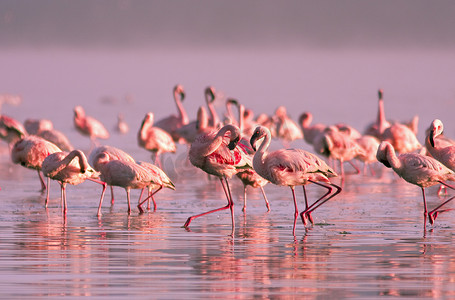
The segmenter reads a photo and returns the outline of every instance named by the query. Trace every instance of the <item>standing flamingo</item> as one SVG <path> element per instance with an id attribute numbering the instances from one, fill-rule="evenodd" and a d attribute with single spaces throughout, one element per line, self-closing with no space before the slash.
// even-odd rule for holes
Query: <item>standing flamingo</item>
<path id="1" fill-rule="evenodd" d="M 146 201 L 148 201 L 147 209 L 150 210 L 150 198 L 152 199 L 154 206 L 154 210 L 156 210 L 156 204 L 154 196 L 157 192 L 164 188 L 168 188 L 174 190 L 175 190 L 175 186 L 168 176 L 162 169 L 155 165 L 147 162 L 140 161 L 136 163 L 143 167 L 149 171 L 152 178 L 150 183 L 148 187 L 148 192 L 149 190 L 148 196 L 145 200 L 139 201 L 138 206 L 139 211 L 143 213 L 142 204 Z M 154 192 L 153 189 L 157 189 Z"/>
<path id="2" fill-rule="evenodd" d="M 232 228 L 232 236 L 235 230 L 234 210 L 234 206 L 228 182 L 228 178 L 237 173 L 239 168 L 246 168 L 251 164 L 243 154 L 243 151 L 236 146 L 240 138 L 240 129 L 233 125 L 228 124 L 218 130 L 205 134 L 199 135 L 191 145 L 189 152 L 189 160 L 194 166 L 201 169 L 207 173 L 218 177 L 223 187 L 228 202 L 226 206 L 193 216 L 189 217 L 183 227 L 188 227 L 193 219 L 212 213 L 229 208 L 231 212 Z M 225 141 L 225 135 L 230 134 L 229 143 Z"/>
<path id="3" fill-rule="evenodd" d="M 209 121 L 207 112 L 204 106 L 200 106 L 197 112 L 197 119 L 183 126 L 176 131 L 185 141 L 189 146 L 195 140 L 197 136 L 203 133 L 206 133 L 215 129 L 215 128 L 209 126 Z"/>
<path id="4" fill-rule="evenodd" d="M 89 156 L 89 163 L 96 171 L 100 172 L 101 166 L 107 160 L 122 160 L 130 162 L 135 162 L 134 158 L 127 153 L 122 150 L 112 146 L 106 145 L 102 145 L 104 146 L 99 146 L 92 150 Z M 114 186 L 110 185 L 111 195 L 111 204 L 115 203 L 114 202 L 114 198 L 113 187 Z"/>
<path id="5" fill-rule="evenodd" d="M 117 118 L 116 131 L 121 134 L 125 134 L 129 131 L 129 127 L 124 118 L 123 114 L 119 113 L 117 116 Z"/>
<path id="6" fill-rule="evenodd" d="M 292 192 L 295 210 L 294 219 L 293 235 L 295 235 L 296 222 L 298 215 L 298 209 L 295 194 L 295 186 L 299 185 L 303 186 L 306 208 L 300 215 L 304 224 L 306 224 L 306 217 L 313 223 L 311 214 L 315 209 L 341 192 L 341 187 L 330 182 L 329 177 L 338 176 L 327 164 L 312 153 L 299 149 L 281 149 L 267 154 L 267 150 L 271 142 L 271 136 L 270 132 L 266 127 L 258 126 L 255 130 L 250 140 L 251 147 L 256 150 L 255 142 L 264 137 L 264 139 L 255 154 L 253 160 L 253 166 L 256 172 L 261 176 L 274 184 L 278 185 L 289 186 Z M 309 206 L 306 195 L 305 185 L 309 183 L 313 183 L 328 189 L 327 193 Z M 333 187 L 337 190 L 332 194 Z"/>
<path id="7" fill-rule="evenodd" d="M 67 137 L 61 132 L 55 129 L 54 128 L 53 124 L 50 120 L 42 119 L 28 119 L 23 123 L 28 133 L 42 137 L 42 138 L 51 142 L 58 146 L 58 147 L 64 151 L 72 151 L 74 148 Z"/>
<path id="8" fill-rule="evenodd" d="M 170 134 L 175 142 L 183 143 L 184 142 L 176 131 L 179 128 L 189 123 L 189 119 L 184 107 L 182 103 L 185 97 L 185 94 L 183 86 L 178 84 L 174 87 L 173 92 L 174 100 L 177 107 L 178 112 L 178 116 L 174 115 L 171 115 L 156 122 L 155 126 L 160 128 L 164 130 Z"/>
<path id="9" fill-rule="evenodd" d="M 13 147 L 11 151 L 11 156 L 13 163 L 20 164 L 25 167 L 37 170 L 41 185 L 41 191 L 46 190 L 46 185 L 42 177 L 41 172 L 42 164 L 45 158 L 51 154 L 57 152 L 63 151 L 54 144 L 39 137 L 31 135 L 23 138 L 16 142 Z M 47 189 L 47 194 L 45 202 L 45 206 L 46 208 L 48 203 L 49 197 L 49 189 Z M 50 179 L 48 179 L 48 184 L 49 186 Z"/>
<path id="10" fill-rule="evenodd" d="M 311 124 L 313 119 L 313 115 L 309 112 L 305 112 L 300 115 L 299 120 L 300 125 L 303 133 L 303 137 L 306 142 L 311 145 L 312 145 L 315 139 L 318 135 L 323 133 L 327 126 L 321 123 Z"/>
<path id="11" fill-rule="evenodd" d="M 130 189 L 142 189 L 148 187 L 152 182 L 152 177 L 149 171 L 135 162 L 131 162 L 122 160 L 109 160 L 109 154 L 103 152 L 98 155 L 98 165 L 101 172 L 100 179 L 108 185 L 121 187 L 125 189 L 127 194 L 128 214 L 131 212 L 130 197 Z M 97 215 L 101 217 L 101 209 L 103 198 L 101 198 L 98 209 Z"/>
<path id="12" fill-rule="evenodd" d="M 297 124 L 287 115 L 287 109 L 283 106 L 279 106 L 275 112 L 275 118 L 277 137 L 283 140 L 285 145 L 287 145 L 291 142 L 295 140 L 303 138 L 303 134 L 301 130 Z"/>
<path id="13" fill-rule="evenodd" d="M 137 138 L 139 146 L 153 153 L 153 158 L 154 162 L 161 166 L 160 154 L 167 152 L 176 153 L 176 146 L 170 134 L 158 127 L 153 126 L 154 118 L 154 114 L 150 112 L 146 114 L 146 115 L 139 130 Z"/>
<path id="14" fill-rule="evenodd" d="M 108 139 L 110 135 L 104 125 L 99 121 L 92 117 L 85 114 L 85 110 L 80 106 L 76 106 L 74 109 L 74 124 L 76 129 L 82 134 L 90 137 L 91 142 L 93 147 L 96 143 L 96 138 L 104 139 Z"/>
<path id="15" fill-rule="evenodd" d="M 86 157 L 82 151 L 78 150 L 74 150 L 69 153 L 67 152 L 56 152 L 51 154 L 45 158 L 42 164 L 42 171 L 44 176 L 60 182 L 61 188 L 61 192 L 62 212 L 66 215 L 67 210 L 66 191 L 66 184 L 78 185 L 86 180 L 90 180 L 103 185 L 103 192 L 101 196 L 102 198 L 106 187 L 106 183 L 102 182 L 97 179 L 99 175 L 88 163 Z"/>
<path id="16" fill-rule="evenodd" d="M 208 86 L 205 90 L 204 94 L 205 96 L 206 104 L 208 108 L 210 113 L 209 122 L 209 126 L 216 128 L 220 128 L 219 127 L 221 123 L 220 119 L 213 104 L 216 99 L 216 92 L 214 87 L 210 86 Z"/>
<path id="17" fill-rule="evenodd" d="M 432 225 L 440 207 L 449 201 L 445 202 L 432 211 L 428 212 L 425 194 L 425 188 L 435 185 L 439 183 L 450 188 L 455 190 L 455 188 L 445 183 L 446 180 L 455 181 L 455 172 L 454 172 L 432 157 L 422 155 L 415 153 L 405 153 L 397 156 L 393 147 L 389 142 L 384 141 L 379 146 L 377 153 L 377 160 L 385 165 L 386 167 L 391 168 L 403 179 L 410 183 L 421 187 L 423 196 L 424 212 L 424 229 L 425 231 L 427 214 Z"/>

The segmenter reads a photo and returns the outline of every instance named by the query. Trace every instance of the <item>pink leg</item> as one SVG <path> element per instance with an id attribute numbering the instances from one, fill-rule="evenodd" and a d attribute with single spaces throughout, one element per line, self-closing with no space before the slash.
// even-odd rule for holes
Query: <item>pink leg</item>
<path id="1" fill-rule="evenodd" d="M 102 202 L 104 198 L 105 191 L 107 187 L 107 184 L 104 182 L 96 179 L 88 178 L 87 179 L 89 180 L 97 183 L 102 185 L 103 187 L 101 195 L 98 209 L 97 214 L 97 216 L 101 216 L 101 210 Z"/>
<path id="2" fill-rule="evenodd" d="M 113 205 L 115 200 L 114 199 L 114 195 L 113 186 L 110 186 L 111 194 L 111 205 Z"/>
<path id="3" fill-rule="evenodd" d="M 342 188 L 332 183 L 329 184 L 331 185 L 327 185 L 319 182 L 308 180 L 311 182 L 318 185 L 328 189 L 327 193 L 325 194 L 310 206 L 301 214 L 303 219 L 305 214 L 310 215 L 313 211 L 326 202 L 341 192 Z M 337 190 L 332 194 L 331 194 L 334 186 Z"/>
<path id="4" fill-rule="evenodd" d="M 45 206 L 46 209 L 48 207 L 49 197 L 50 191 L 49 193 L 50 185 L 50 179 L 48 176 L 48 185 L 46 193 Z"/>
<path id="5" fill-rule="evenodd" d="M 293 234 L 295 236 L 296 221 L 298 216 L 298 210 L 296 198 L 295 193 L 295 188 L 292 186 L 290 187 L 292 192 L 294 202 L 295 210 L 294 217 Z"/>
<path id="6" fill-rule="evenodd" d="M 38 170 L 38 174 L 41 186 L 41 190 L 39 191 L 44 192 L 46 189 L 46 185 L 44 181 L 42 173 L 41 174 L 40 170 Z"/>
<path id="7" fill-rule="evenodd" d="M 421 187 L 422 192 L 423 196 L 424 213 L 424 231 L 426 231 L 426 226 L 427 210 L 427 205 L 425 195 L 425 191 L 423 187 Z"/>
<path id="8" fill-rule="evenodd" d="M 212 210 L 196 215 L 189 217 L 183 226 L 184 227 L 188 227 L 193 219 L 209 214 L 222 210 L 229 209 L 227 208 L 231 209 L 231 215 L 233 224 L 233 228 L 235 228 L 233 212 L 233 204 L 232 200 L 230 196 L 230 190 L 226 189 L 225 184 L 224 186 L 223 178 L 220 178 L 220 180 L 226 195 L 228 203 L 226 206 Z"/>
<path id="9" fill-rule="evenodd" d="M 455 196 L 454 196 L 445 201 L 441 204 L 428 213 L 429 220 L 430 224 L 434 224 L 434 222 L 438 215 L 440 213 L 452 210 L 454 209 L 448 209 L 440 210 L 440 208 L 446 204 L 451 201 L 455 198 Z"/>
<path id="10" fill-rule="evenodd" d="M 155 194 L 163 188 L 163 186 L 162 186 L 155 191 L 156 192 L 150 193 L 148 194 L 150 195 L 138 204 L 138 208 L 141 214 L 142 213 L 144 212 L 142 208 L 143 203 L 148 200 L 150 199 L 148 198 L 152 198 L 154 204 L 154 208 L 156 211 L 156 203 L 153 197 Z"/>
<path id="11" fill-rule="evenodd" d="M 130 188 L 126 188 L 127 196 L 128 210 L 127 209 L 128 215 L 131 213 L 130 196 Z"/>
<path id="12" fill-rule="evenodd" d="M 267 209 L 268 213 L 271 209 L 270 210 L 270 205 L 265 193 L 265 192 L 262 186 L 260 188 L 264 199 L 266 204 Z"/>
<path id="13" fill-rule="evenodd" d="M 351 165 L 356 171 L 355 175 L 356 174 L 359 174 L 360 172 L 360 170 L 355 163 L 351 160 L 349 162 Z"/>
<path id="14" fill-rule="evenodd" d="M 244 205 L 242 211 L 245 212 L 246 210 L 247 196 L 246 191 L 247 187 L 244 183 Z"/>

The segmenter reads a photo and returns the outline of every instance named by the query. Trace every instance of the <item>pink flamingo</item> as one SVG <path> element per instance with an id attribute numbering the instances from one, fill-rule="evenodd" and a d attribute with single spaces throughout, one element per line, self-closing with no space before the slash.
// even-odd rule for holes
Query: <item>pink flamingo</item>
<path id="1" fill-rule="evenodd" d="M 182 103 L 185 97 L 184 87 L 179 84 L 174 87 L 173 92 L 174 100 L 177 107 L 178 112 L 178 116 L 174 115 L 171 115 L 156 122 L 155 126 L 160 128 L 164 130 L 170 134 L 175 142 L 183 143 L 184 142 L 176 131 L 179 128 L 189 123 L 189 119 L 187 114 L 184 108 Z"/>
<path id="2" fill-rule="evenodd" d="M 299 118 L 299 122 L 303 133 L 303 137 L 306 142 L 311 145 L 312 145 L 315 139 L 318 135 L 323 133 L 327 126 L 321 123 L 318 123 L 311 125 L 313 119 L 313 115 L 309 112 L 303 112 Z"/>
<path id="3" fill-rule="evenodd" d="M 121 134 L 125 134 L 128 133 L 129 129 L 129 127 L 124 118 L 123 114 L 119 113 L 117 116 L 117 118 L 116 131 Z"/>
<path id="4" fill-rule="evenodd" d="M 228 182 L 228 178 L 237 173 L 239 168 L 246 168 L 251 164 L 243 154 L 243 152 L 237 145 L 240 138 L 240 129 L 233 125 L 228 124 L 218 130 L 205 134 L 199 135 L 191 145 L 189 152 L 189 160 L 194 166 L 201 169 L 207 173 L 218 177 L 222 185 L 228 202 L 226 206 L 203 213 L 189 217 L 183 227 L 188 227 L 193 219 L 225 209 L 231 209 L 232 229 L 231 235 L 233 235 L 235 230 L 234 209 L 233 211 L 234 203 L 231 194 Z M 225 141 L 225 136 L 230 133 L 229 143 Z"/>
<path id="5" fill-rule="evenodd" d="M 98 155 L 98 165 L 101 172 L 100 179 L 108 185 L 121 187 L 125 189 L 127 194 L 128 214 L 131 212 L 130 197 L 130 189 L 143 189 L 147 187 L 151 184 L 153 178 L 151 176 L 149 171 L 136 163 L 122 160 L 109 160 L 109 154 L 103 152 Z M 101 209 L 103 198 L 101 198 L 98 209 L 97 215 L 101 217 Z M 103 195 L 105 188 L 104 186 Z"/>
<path id="6" fill-rule="evenodd" d="M 276 127 L 277 137 L 283 140 L 287 144 L 295 140 L 299 139 L 303 139 L 303 133 L 299 127 L 287 114 L 286 108 L 283 106 L 279 106 L 275 112 L 275 121 Z"/>
<path id="7" fill-rule="evenodd" d="M 377 162 L 376 156 L 377 150 L 379 146 L 379 141 L 376 137 L 368 135 L 364 135 L 359 138 L 355 139 L 355 142 L 362 148 L 363 152 L 359 154 L 355 157 L 364 163 L 364 174 L 366 174 L 367 168 L 369 165 L 371 173 L 372 174 L 374 175 L 374 172 L 371 166 L 372 163 Z"/>
<path id="8" fill-rule="evenodd" d="M 51 142 L 58 146 L 58 147 L 64 151 L 72 151 L 74 148 L 65 134 L 53 128 L 53 124 L 50 120 L 42 119 L 28 119 L 23 123 L 28 133 L 42 137 L 42 138 Z"/>
<path id="9" fill-rule="evenodd" d="M 41 174 L 42 164 L 45 158 L 51 154 L 57 152 L 63 151 L 54 144 L 39 137 L 31 135 L 32 136 L 27 136 L 21 139 L 15 143 L 11 151 L 11 156 L 13 163 L 20 164 L 24 167 L 37 170 L 41 185 L 41 191 L 46 190 L 46 185 L 43 178 Z M 46 208 L 48 203 L 49 197 L 49 188 L 47 191 L 47 196 L 45 202 L 45 206 Z M 48 179 L 48 184 L 49 186 L 50 179 Z"/>
<path id="10" fill-rule="evenodd" d="M 89 163 L 96 171 L 101 172 L 101 164 L 105 163 L 107 159 L 108 160 L 122 160 L 130 162 L 135 162 L 134 158 L 127 153 L 122 150 L 112 146 L 105 145 L 94 148 L 89 156 Z M 111 193 L 111 204 L 115 203 L 114 202 L 114 198 L 113 187 L 114 186 L 110 185 Z"/>
<path id="11" fill-rule="evenodd" d="M 174 141 L 169 133 L 165 131 L 158 127 L 153 126 L 154 118 L 154 114 L 150 112 L 146 114 L 146 115 L 139 130 L 137 138 L 139 146 L 153 153 L 153 158 L 154 162 L 161 166 L 160 158 L 160 154 L 167 152 L 176 153 L 176 146 Z"/>
<path id="12" fill-rule="evenodd" d="M 364 155 L 363 149 L 356 143 L 354 139 L 350 138 L 349 135 L 340 132 L 338 128 L 334 126 L 330 126 L 326 128 L 323 134 L 318 135 L 313 141 L 313 145 L 315 152 L 339 161 L 340 163 L 341 176 L 344 177 L 344 171 L 343 162 L 349 162 L 356 170 L 358 174 L 360 172 L 356 166 L 351 162 L 354 158 L 360 155 Z"/>
<path id="13" fill-rule="evenodd" d="M 402 178 L 406 181 L 417 186 L 421 187 L 423 196 L 424 212 L 424 229 L 425 231 L 427 214 L 432 225 L 440 207 L 448 202 L 447 201 L 428 213 L 425 195 L 425 188 L 435 185 L 439 183 L 454 190 L 455 188 L 445 183 L 446 180 L 455 181 L 455 172 L 454 172 L 432 157 L 422 155 L 415 153 L 405 153 L 397 156 L 393 147 L 389 142 L 384 141 L 380 145 L 377 152 L 377 160 L 385 165 L 386 167 L 391 168 Z"/>
<path id="14" fill-rule="evenodd" d="M 100 196 L 103 197 L 106 186 L 106 183 L 97 180 L 99 174 L 88 164 L 87 159 L 83 152 L 79 150 L 74 150 L 69 153 L 67 152 L 55 152 L 46 157 L 42 163 L 42 171 L 44 176 L 60 182 L 61 188 L 61 192 L 62 212 L 66 215 L 67 210 L 66 191 L 66 184 L 78 185 L 86 180 L 90 180 L 103 185 L 103 194 Z"/>
<path id="15" fill-rule="evenodd" d="M 5 115 L 0 115 L 0 138 L 7 142 L 10 145 L 12 145 L 19 140 L 27 135 L 27 132 L 23 125 L 18 121 L 13 118 L 10 117 Z"/>
<path id="16" fill-rule="evenodd" d="M 92 117 L 85 114 L 85 110 L 80 106 L 76 106 L 74 109 L 74 123 L 75 127 L 80 133 L 84 135 L 89 136 L 93 147 L 96 143 L 96 138 L 104 139 L 108 139 L 110 135 L 104 125 L 99 121 Z"/>
<path id="17" fill-rule="evenodd" d="M 266 204 L 267 211 L 270 211 L 270 205 L 266 195 L 263 187 L 269 182 L 262 177 L 258 175 L 254 169 L 247 168 L 239 171 L 236 175 L 241 181 L 243 183 L 244 191 L 244 203 L 242 211 L 246 212 L 247 200 L 247 193 L 246 195 L 247 186 L 250 186 L 254 188 L 260 188 L 262 194 Z M 244 105 L 240 103 L 234 99 L 228 99 L 228 102 L 238 107 L 238 117 L 239 121 L 237 123 L 232 113 L 232 111 L 230 112 L 231 116 L 230 115 L 231 120 L 238 124 L 241 133 L 243 133 L 245 120 L 244 121 L 245 109 Z M 254 155 L 254 151 L 250 146 L 249 141 L 242 137 L 239 142 L 238 146 L 243 150 L 245 155 L 252 157 Z"/>
<path id="18" fill-rule="evenodd" d="M 148 187 L 148 197 L 142 201 L 139 201 L 138 208 L 141 213 L 143 212 L 142 205 L 145 201 L 148 201 L 147 209 L 150 210 L 150 198 L 152 199 L 154 206 L 154 210 L 156 210 L 156 202 L 154 196 L 157 192 L 164 188 L 168 188 L 174 190 L 175 190 L 175 186 L 167 175 L 162 169 L 155 165 L 147 162 L 140 161 L 136 163 L 138 164 L 146 169 L 150 172 L 152 179 Z M 153 189 L 157 189 L 154 192 Z"/>
<path id="19" fill-rule="evenodd" d="M 306 208 L 300 215 L 304 224 L 306 224 L 306 217 L 313 223 L 311 214 L 315 209 L 341 192 L 341 187 L 330 182 L 329 177 L 338 176 L 325 162 L 312 153 L 299 149 L 281 149 L 267 154 L 267 150 L 271 142 L 271 136 L 270 132 L 266 127 L 258 126 L 255 130 L 250 140 L 251 147 L 256 150 L 255 142 L 264 137 L 264 139 L 255 154 L 253 160 L 253 165 L 255 170 L 258 174 L 272 183 L 278 185 L 288 186 L 291 188 L 295 207 L 293 235 L 295 235 L 296 222 L 298 215 L 298 209 L 295 194 L 295 186 L 299 185 L 303 186 Z M 326 194 L 309 206 L 306 195 L 305 185 L 309 183 L 313 183 L 323 187 L 328 190 Z M 333 187 L 337 190 L 332 195 Z"/>
<path id="20" fill-rule="evenodd" d="M 204 106 L 200 106 L 197 113 L 197 119 L 183 126 L 177 130 L 177 133 L 184 139 L 187 144 L 191 144 L 195 140 L 198 135 L 214 130 L 214 128 L 209 126 L 209 121 L 207 112 Z"/>

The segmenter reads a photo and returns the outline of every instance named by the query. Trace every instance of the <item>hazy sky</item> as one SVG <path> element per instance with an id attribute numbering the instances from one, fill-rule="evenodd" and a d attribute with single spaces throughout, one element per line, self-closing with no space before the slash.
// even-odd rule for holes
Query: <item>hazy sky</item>
<path id="1" fill-rule="evenodd" d="M 159 47 L 212 46 L 267 46 L 352 47 L 455 47 L 455 1 L 404 0 L 376 1 L 355 0 L 305 1 L 300 0 L 282 1 L 258 0 L 251 1 L 239 0 L 222 1 L 204 0 L 181 1 L 167 0 L 142 1 L 114 0 L 88 1 L 83 0 L 57 1 L 42 0 L 38 1 L 2 0 L 0 4 L 0 44 L 2 48 L 20 46 L 34 47 L 53 46 L 75 47 L 100 46 L 135 48 L 145 46 Z"/>

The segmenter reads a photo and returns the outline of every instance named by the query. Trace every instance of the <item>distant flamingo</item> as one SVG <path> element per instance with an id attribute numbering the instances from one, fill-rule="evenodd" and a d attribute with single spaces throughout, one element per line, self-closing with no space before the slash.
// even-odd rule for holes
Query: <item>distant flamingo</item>
<path id="1" fill-rule="evenodd" d="M 62 212 L 66 215 L 67 210 L 66 191 L 66 184 L 78 185 L 86 180 L 90 180 L 103 185 L 103 193 L 101 196 L 102 198 L 107 184 L 97 179 L 99 175 L 88 163 L 86 157 L 82 151 L 78 150 L 74 150 L 69 153 L 67 152 L 56 152 L 51 154 L 45 158 L 42 164 L 42 171 L 44 176 L 60 182 L 61 188 L 61 192 Z"/>
<path id="2" fill-rule="evenodd" d="M 21 104 L 22 100 L 21 96 L 17 95 L 7 94 L 1 94 L 0 97 L 0 115 L 1 113 L 2 107 L 4 103 L 6 103 L 10 105 L 17 106 Z"/>
<path id="3" fill-rule="evenodd" d="M 313 119 L 313 115 L 309 112 L 305 112 L 300 115 L 299 120 L 300 125 L 303 133 L 303 137 L 306 142 L 311 145 L 313 144 L 314 140 L 318 135 L 323 133 L 327 126 L 321 123 L 311 124 Z"/>
<path id="4" fill-rule="evenodd" d="M 350 138 L 350 136 L 344 133 L 340 132 L 338 128 L 334 126 L 329 126 L 324 130 L 323 134 L 318 135 L 313 141 L 313 145 L 315 152 L 323 155 L 335 160 L 339 160 L 340 164 L 341 176 L 344 177 L 344 171 L 343 162 L 349 162 L 356 170 L 358 174 L 360 172 L 356 166 L 351 162 L 354 158 L 360 155 L 364 155 L 363 149 L 358 145 L 354 139 Z"/>
<path id="5" fill-rule="evenodd" d="M 152 183 L 152 178 L 149 171 L 135 162 L 124 161 L 120 160 L 109 160 L 109 154 L 103 152 L 98 155 L 98 164 L 101 172 L 100 179 L 108 185 L 121 187 L 125 189 L 127 194 L 128 214 L 131 212 L 130 195 L 130 189 L 142 189 L 147 187 Z M 101 210 L 103 198 L 101 198 L 98 209 L 97 215 L 101 217 Z"/>
<path id="6" fill-rule="evenodd" d="M 174 115 L 171 115 L 156 122 L 155 126 L 160 128 L 164 130 L 170 134 L 175 142 L 183 143 L 184 142 L 181 138 L 176 131 L 179 128 L 189 123 L 189 119 L 184 107 L 182 103 L 185 97 L 185 94 L 183 86 L 178 84 L 174 87 L 173 92 L 174 100 L 177 107 L 178 112 L 178 116 Z"/>
<path id="7" fill-rule="evenodd" d="M 177 133 L 184 139 L 186 143 L 190 145 L 195 140 L 198 135 L 214 130 L 214 128 L 209 126 L 208 114 L 204 106 L 200 106 L 197 112 L 197 119 L 185 125 L 178 129 L 177 128 Z"/>
<path id="8" fill-rule="evenodd" d="M 129 127 L 124 118 L 123 114 L 119 113 L 117 116 L 117 120 L 116 131 L 121 134 L 125 134 L 129 131 Z"/>
<path id="9" fill-rule="evenodd" d="M 139 146 L 153 153 L 153 160 L 157 165 L 161 166 L 160 154 L 168 152 L 175 153 L 176 151 L 176 146 L 170 134 L 158 127 L 153 126 L 154 118 L 154 114 L 150 112 L 146 114 L 146 115 L 139 130 L 137 138 Z"/>
<path id="10" fill-rule="evenodd" d="M 61 150 L 66 151 L 72 151 L 74 148 L 67 137 L 61 132 L 55 129 L 54 128 L 53 124 L 50 120 L 42 119 L 27 119 L 24 123 L 25 128 L 29 134 L 33 134 L 41 137 L 53 143 L 58 146 Z"/>
<path id="11" fill-rule="evenodd" d="M 379 88 L 378 93 L 378 112 L 376 121 L 369 125 L 365 131 L 364 135 L 371 135 L 380 138 L 382 132 L 383 131 L 387 128 L 391 126 L 390 122 L 386 120 L 385 115 L 384 109 L 383 94 L 383 90 Z M 380 129 L 380 123 L 382 127 L 382 131 Z"/>
<path id="12" fill-rule="evenodd" d="M 371 173 L 372 174 L 374 175 L 374 172 L 371 166 L 372 163 L 377 162 L 376 156 L 377 150 L 379 146 L 379 141 L 376 137 L 369 135 L 364 135 L 359 138 L 355 139 L 355 142 L 364 150 L 355 157 L 364 163 L 364 174 L 366 174 L 367 168 L 369 165 Z"/>
<path id="13" fill-rule="evenodd" d="M 432 225 L 441 205 L 429 212 L 427 210 L 427 205 L 425 195 L 425 188 L 435 185 L 439 183 L 455 190 L 455 188 L 445 183 L 446 180 L 455 181 L 455 172 L 454 172 L 432 157 L 422 155 L 415 153 L 405 153 L 398 156 L 395 153 L 393 146 L 388 142 L 384 141 L 380 145 L 377 152 L 377 160 L 385 165 L 386 167 L 391 168 L 403 179 L 410 183 L 421 187 L 423 196 L 424 212 L 424 231 L 426 227 L 426 219 L 428 214 L 429 220 Z"/>
<path id="14" fill-rule="evenodd" d="M 328 178 L 338 176 L 325 162 L 312 153 L 299 149 L 281 149 L 267 154 L 267 150 L 271 142 L 271 135 L 268 129 L 262 126 L 258 126 L 250 140 L 251 145 L 256 151 L 256 143 L 259 139 L 264 138 L 253 158 L 253 165 L 255 170 L 258 174 L 272 183 L 278 185 L 289 186 L 292 192 L 295 210 L 294 219 L 293 235 L 295 235 L 296 222 L 298 215 L 298 208 L 294 190 L 295 186 L 299 185 L 303 186 L 306 207 L 304 211 L 300 214 L 304 225 L 307 217 L 313 224 L 311 214 L 315 209 L 341 192 L 341 187 L 330 182 Z M 306 196 L 305 185 L 309 183 L 313 183 L 328 189 L 327 193 L 311 205 L 309 205 Z M 332 194 L 333 187 L 337 190 Z"/>
<path id="15" fill-rule="evenodd" d="M 150 172 L 151 180 L 150 184 L 148 186 L 149 191 L 148 196 L 145 200 L 138 202 L 138 208 L 140 212 L 143 212 L 142 205 L 145 201 L 148 201 L 147 209 L 150 210 L 150 198 L 152 199 L 154 206 L 154 210 L 156 210 L 156 204 L 154 196 L 157 192 L 164 188 L 168 188 L 174 190 L 175 190 L 175 186 L 167 175 L 162 169 L 155 165 L 147 162 L 140 161 L 136 163 L 138 164 L 146 169 Z M 153 189 L 157 189 L 154 192 Z"/>
<path id="16" fill-rule="evenodd" d="M 2 139 L 10 145 L 12 145 L 19 140 L 27 135 L 27 132 L 23 125 L 18 121 L 11 117 L 4 115 L 0 115 L 0 138 Z"/>
<path id="17" fill-rule="evenodd" d="M 92 117 L 85 114 L 85 110 L 80 106 L 76 106 L 74 109 L 74 123 L 75 127 L 80 133 L 84 135 L 89 136 L 92 143 L 92 148 L 96 143 L 96 138 L 105 139 L 109 139 L 109 133 L 102 123 Z"/>
<path id="18" fill-rule="evenodd" d="M 194 166 L 201 169 L 207 173 L 218 177 L 222 185 L 228 202 L 226 206 L 193 216 L 189 217 L 183 227 L 188 227 L 193 219 L 212 213 L 229 208 L 231 212 L 232 226 L 232 230 L 231 234 L 234 234 L 235 229 L 234 210 L 234 206 L 228 182 L 228 178 L 237 173 L 239 168 L 246 168 L 251 164 L 243 154 L 243 151 L 236 146 L 240 138 L 240 129 L 233 125 L 228 124 L 218 130 L 213 131 L 207 134 L 199 135 L 191 145 L 189 152 L 189 160 Z M 229 142 L 225 142 L 225 136 L 230 133 Z"/>
<path id="19" fill-rule="evenodd" d="M 115 147 L 107 145 L 102 145 L 104 146 L 99 146 L 92 150 L 89 156 L 89 163 L 96 171 L 100 172 L 102 164 L 106 163 L 106 161 L 117 160 L 122 160 L 130 162 L 135 162 L 134 158 L 124 151 Z M 114 197 L 113 188 L 110 184 L 111 194 L 111 204 L 115 203 L 114 202 Z"/>
<path id="20" fill-rule="evenodd" d="M 287 109 L 283 106 L 279 106 L 275 112 L 275 121 L 276 127 L 277 137 L 283 140 L 286 145 L 295 140 L 303 138 L 303 134 L 301 130 L 297 124 L 287 115 Z"/>
<path id="21" fill-rule="evenodd" d="M 45 158 L 51 154 L 57 152 L 63 151 L 54 144 L 39 137 L 31 135 L 23 138 L 16 142 L 13 147 L 11 151 L 11 156 L 13 163 L 20 164 L 24 167 L 37 170 L 41 185 L 41 191 L 46 190 L 46 184 L 45 184 L 41 174 L 42 164 Z M 46 208 L 48 203 L 49 197 L 49 188 L 47 191 L 47 196 L 45 202 Z M 48 178 L 48 186 L 50 180 Z"/>

